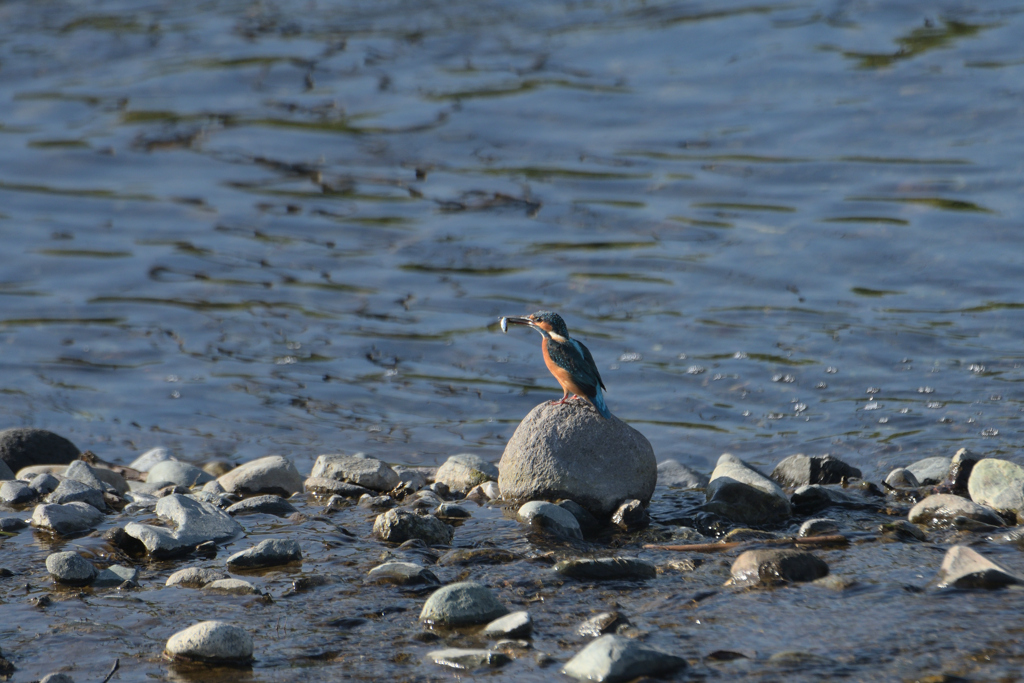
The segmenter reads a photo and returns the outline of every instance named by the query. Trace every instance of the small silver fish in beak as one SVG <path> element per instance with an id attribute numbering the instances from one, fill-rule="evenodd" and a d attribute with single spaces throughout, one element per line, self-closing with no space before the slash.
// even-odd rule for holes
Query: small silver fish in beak
<path id="1" fill-rule="evenodd" d="M 502 316 L 500 320 L 500 326 L 501 330 L 503 333 L 507 333 L 508 322 L 506 317 Z"/>

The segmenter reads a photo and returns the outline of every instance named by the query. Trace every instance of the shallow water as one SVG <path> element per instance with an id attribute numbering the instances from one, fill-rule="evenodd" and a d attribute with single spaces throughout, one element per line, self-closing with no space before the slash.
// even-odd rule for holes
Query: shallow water
<path id="1" fill-rule="evenodd" d="M 1024 286 L 1021 281 L 1023 17 L 1015 3 L 679 2 L 281 2 L 128 3 L 20 2 L 0 4 L 0 231 L 6 248 L 0 272 L 0 423 L 50 428 L 107 460 L 123 462 L 158 444 L 189 461 L 285 454 L 307 473 L 317 453 L 362 450 L 392 462 L 430 465 L 465 450 L 496 460 L 521 417 L 539 401 L 559 396 L 528 330 L 498 331 L 497 318 L 550 307 L 598 359 L 612 411 L 647 435 L 658 454 L 706 471 L 723 450 L 768 467 L 792 452 L 833 453 L 877 479 L 892 467 L 960 448 L 1016 459 L 1020 436 Z M 894 583 L 835 609 L 877 610 L 902 621 L 912 605 L 923 604 L 926 631 L 967 609 L 1005 608 L 1002 597 L 907 597 Z M 745 597 L 752 614 L 768 614 L 805 597 Z M 905 655 L 862 650 L 846 665 L 854 678 L 871 661 Z M 802 639 L 789 616 L 769 646 Z M 729 677 L 747 671 L 734 662 L 711 667 Z M 1006 636 L 973 635 L 999 648 Z"/>

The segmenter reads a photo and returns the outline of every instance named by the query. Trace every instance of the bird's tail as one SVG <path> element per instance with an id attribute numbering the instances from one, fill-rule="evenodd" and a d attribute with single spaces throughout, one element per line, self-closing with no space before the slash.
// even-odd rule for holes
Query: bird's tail
<path id="1" fill-rule="evenodd" d="M 601 416 L 606 419 L 611 418 L 612 415 L 605 402 L 602 390 L 600 386 L 598 386 L 592 402 L 595 407 Z"/>

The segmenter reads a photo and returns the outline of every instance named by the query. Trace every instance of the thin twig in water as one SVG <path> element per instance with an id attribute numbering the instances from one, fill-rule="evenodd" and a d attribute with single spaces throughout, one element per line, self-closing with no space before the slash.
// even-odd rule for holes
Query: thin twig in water
<path id="1" fill-rule="evenodd" d="M 844 535 L 825 535 L 812 537 L 792 538 L 762 539 L 738 542 L 711 543 L 684 545 L 665 545 L 649 544 L 642 546 L 646 549 L 656 549 L 676 551 L 701 552 L 717 552 L 732 549 L 744 545 L 785 545 L 808 546 L 846 545 L 850 542 Z"/>
<path id="2" fill-rule="evenodd" d="M 119 658 L 114 660 L 115 661 L 111 669 L 101 683 L 108 683 L 114 674 L 114 673 L 118 671 L 119 667 Z"/>

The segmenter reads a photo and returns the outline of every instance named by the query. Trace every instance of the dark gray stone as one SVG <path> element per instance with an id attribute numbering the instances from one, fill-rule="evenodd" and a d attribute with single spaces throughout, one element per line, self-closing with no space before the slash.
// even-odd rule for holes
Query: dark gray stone
<path id="1" fill-rule="evenodd" d="M 440 581 L 434 573 L 419 565 L 408 562 L 388 562 L 371 569 L 368 575 L 368 580 L 377 583 L 386 583 L 400 585 L 414 585 L 418 584 L 439 585 Z"/>
<path id="2" fill-rule="evenodd" d="M 687 666 L 686 660 L 682 657 L 647 646 L 635 640 L 621 636 L 609 634 L 595 639 L 569 661 L 562 670 L 563 673 L 579 680 L 607 683 L 619 683 L 643 676 L 660 676 L 681 670 Z"/>
<path id="3" fill-rule="evenodd" d="M 245 630 L 233 625 L 218 621 L 204 621 L 172 635 L 165 647 L 166 652 L 173 657 L 182 659 L 212 663 L 244 663 L 252 660 L 254 647 L 252 638 Z"/>
<path id="4" fill-rule="evenodd" d="M 296 540 L 270 539 L 263 541 L 252 547 L 234 554 L 227 558 L 226 563 L 229 569 L 256 569 L 289 564 L 302 561 L 302 554 L 300 544 Z"/>
<path id="5" fill-rule="evenodd" d="M 53 492 L 46 497 L 47 503 L 59 505 L 75 502 L 84 502 L 102 511 L 106 509 L 102 490 L 94 488 L 75 480 L 64 479 Z"/>
<path id="6" fill-rule="evenodd" d="M 936 582 L 938 588 L 954 588 L 969 589 L 978 588 L 989 589 L 1024 583 L 1024 579 L 994 563 L 967 546 L 957 545 L 949 549 L 944 557 Z"/>
<path id="7" fill-rule="evenodd" d="M 0 431 L 0 461 L 4 462 L 12 472 L 16 473 L 23 468 L 36 465 L 66 465 L 77 459 L 80 453 L 79 449 L 66 438 L 45 430 L 30 428 L 15 428 Z"/>
<path id="8" fill-rule="evenodd" d="M 450 545 L 454 532 L 453 528 L 437 518 L 429 515 L 420 515 L 401 509 L 392 509 L 378 516 L 374 522 L 373 533 L 383 540 L 395 543 L 402 543 L 410 539 L 420 539 L 428 545 Z"/>
<path id="9" fill-rule="evenodd" d="M 601 522 L 590 512 L 574 501 L 570 500 L 563 500 L 558 503 L 558 505 L 572 514 L 576 519 L 582 532 L 585 535 L 593 533 L 599 530 L 602 526 Z"/>
<path id="10" fill-rule="evenodd" d="M 93 582 L 99 572 L 95 566 L 76 552 L 66 551 L 49 554 L 46 560 L 46 567 L 54 581 L 67 585 L 78 586 L 84 586 Z"/>
<path id="11" fill-rule="evenodd" d="M 602 418 L 593 408 L 578 401 L 570 401 L 563 404 L 543 403 L 532 410 L 520 424 L 509 441 L 499 464 L 499 485 L 503 498 L 510 500 L 574 500 L 599 518 L 608 518 L 623 500 L 637 499 L 648 505 L 657 481 L 657 464 L 652 447 L 643 435 L 616 417 Z"/>
<path id="12" fill-rule="evenodd" d="M 531 501 L 520 507 L 517 513 L 517 520 L 543 532 L 568 539 L 582 539 L 582 532 L 575 516 L 563 507 L 544 501 Z"/>
<path id="13" fill-rule="evenodd" d="M 226 492 L 240 495 L 271 494 L 282 496 L 290 496 L 303 490 L 303 479 L 291 461 L 281 455 L 272 455 L 245 463 L 220 476 L 217 480 Z"/>
<path id="14" fill-rule="evenodd" d="M 808 456 L 801 454 L 797 454 L 788 457 L 781 461 L 772 472 L 771 478 L 782 486 L 788 488 L 816 484 L 826 485 L 842 483 L 843 479 L 861 478 L 861 471 L 830 455 L 816 456 Z"/>
<path id="15" fill-rule="evenodd" d="M 438 470 L 435 476 L 435 482 L 444 483 L 452 492 L 466 493 L 474 487 L 488 481 L 498 480 L 499 470 L 495 465 L 474 454 L 467 453 L 450 456 Z"/>
<path id="16" fill-rule="evenodd" d="M 683 489 L 704 489 L 709 482 L 709 477 L 686 466 L 673 459 L 668 459 L 658 464 L 657 469 L 658 474 L 657 485 Z"/>
<path id="17" fill-rule="evenodd" d="M 569 577 L 589 581 L 616 580 L 647 580 L 655 578 L 657 573 L 656 567 L 651 563 L 640 559 L 619 558 L 581 559 L 564 560 L 554 565 L 554 571 Z"/>
<path id="18" fill-rule="evenodd" d="M 14 480 L 12 481 L 4 481 L 0 486 L 0 501 L 12 505 L 22 505 L 30 503 L 38 497 L 39 493 L 28 484 L 22 481 Z"/>
<path id="19" fill-rule="evenodd" d="M 401 479 L 397 473 L 380 460 L 360 454 L 355 455 L 326 454 L 318 456 L 311 473 L 311 478 L 322 478 L 343 481 L 376 491 L 386 492 L 391 490 L 401 483 Z"/>
<path id="20" fill-rule="evenodd" d="M 299 511 L 292 504 L 275 495 L 262 495 L 245 499 L 228 507 L 225 512 L 233 516 L 252 514 L 268 514 L 280 517 L 286 517 Z"/>
<path id="21" fill-rule="evenodd" d="M 490 589 L 476 582 L 466 581 L 448 585 L 437 590 L 428 598 L 421 612 L 420 620 L 426 623 L 447 626 L 457 626 L 487 623 L 508 613 L 508 609 L 498 601 Z"/>
<path id="22" fill-rule="evenodd" d="M 450 551 L 438 558 L 436 564 L 440 566 L 469 566 L 503 564 L 514 562 L 522 558 L 520 556 L 506 549 L 498 548 L 457 548 Z"/>
<path id="23" fill-rule="evenodd" d="M 358 498 L 366 494 L 373 494 L 372 490 L 343 481 L 319 477 L 310 477 L 305 480 L 303 485 L 306 492 L 319 496 L 339 496 L 349 498 Z"/>
<path id="24" fill-rule="evenodd" d="M 0 531 L 7 532 L 14 532 L 19 531 L 28 527 L 28 523 L 24 520 L 16 517 L 4 517 L 0 519 Z"/>
<path id="25" fill-rule="evenodd" d="M 647 510 L 640 501 L 635 499 L 626 501 L 619 506 L 613 514 L 611 520 L 612 524 L 626 531 L 633 531 L 645 528 L 650 524 L 650 518 Z"/>
<path id="26" fill-rule="evenodd" d="M 734 562 L 731 568 L 732 582 L 736 584 L 775 583 L 780 581 L 799 582 L 812 581 L 827 575 L 829 571 L 827 563 L 806 551 L 786 549 L 760 549 L 743 552 Z"/>
<path id="27" fill-rule="evenodd" d="M 154 508 L 157 515 L 174 523 L 176 528 L 172 530 L 165 527 L 159 527 L 131 522 L 124 527 L 126 533 L 144 544 L 148 552 L 155 557 L 169 557 L 188 552 L 201 543 L 211 542 L 218 543 L 234 538 L 242 532 L 240 525 L 228 515 L 213 505 L 178 494 L 172 494 L 159 500 Z"/>
<path id="28" fill-rule="evenodd" d="M 439 505 L 434 511 L 434 515 L 440 519 L 463 520 L 471 517 L 470 511 L 466 508 L 455 503 L 446 502 Z"/>
<path id="29" fill-rule="evenodd" d="M 818 518 L 814 519 L 806 520 L 801 526 L 798 532 L 798 537 L 804 537 L 835 534 L 839 532 L 840 528 L 836 520 L 827 518 Z"/>
<path id="30" fill-rule="evenodd" d="M 103 520 L 104 514 L 91 505 L 79 501 L 66 504 L 49 504 L 37 505 L 33 512 L 32 519 L 32 524 L 39 528 L 49 530 L 61 535 L 68 535 L 85 531 L 94 528 Z"/>
<path id="31" fill-rule="evenodd" d="M 798 487 L 791 497 L 792 508 L 801 514 L 810 514 L 829 507 L 838 507 L 850 509 L 877 509 L 881 506 L 879 499 L 869 498 L 863 495 L 859 491 L 851 489 L 846 489 L 836 486 L 814 485 Z"/>
<path id="32" fill-rule="evenodd" d="M 29 485 L 38 492 L 39 496 L 44 496 L 54 491 L 60 485 L 60 479 L 52 474 L 48 473 L 40 473 L 29 481 Z"/>
<path id="33" fill-rule="evenodd" d="M 779 522 L 791 516 L 792 510 L 790 502 L 781 488 L 773 481 L 737 458 L 729 454 L 723 454 L 719 459 L 706 490 L 706 501 L 704 509 L 736 522 L 753 525 Z"/>
<path id="34" fill-rule="evenodd" d="M 908 516 L 910 522 L 916 524 L 927 524 L 935 526 L 951 526 L 956 518 L 963 517 L 989 525 L 998 526 L 1004 526 L 1002 518 L 992 509 L 978 504 L 962 497 L 950 494 L 936 494 L 927 497 L 916 504 L 911 510 Z"/>

